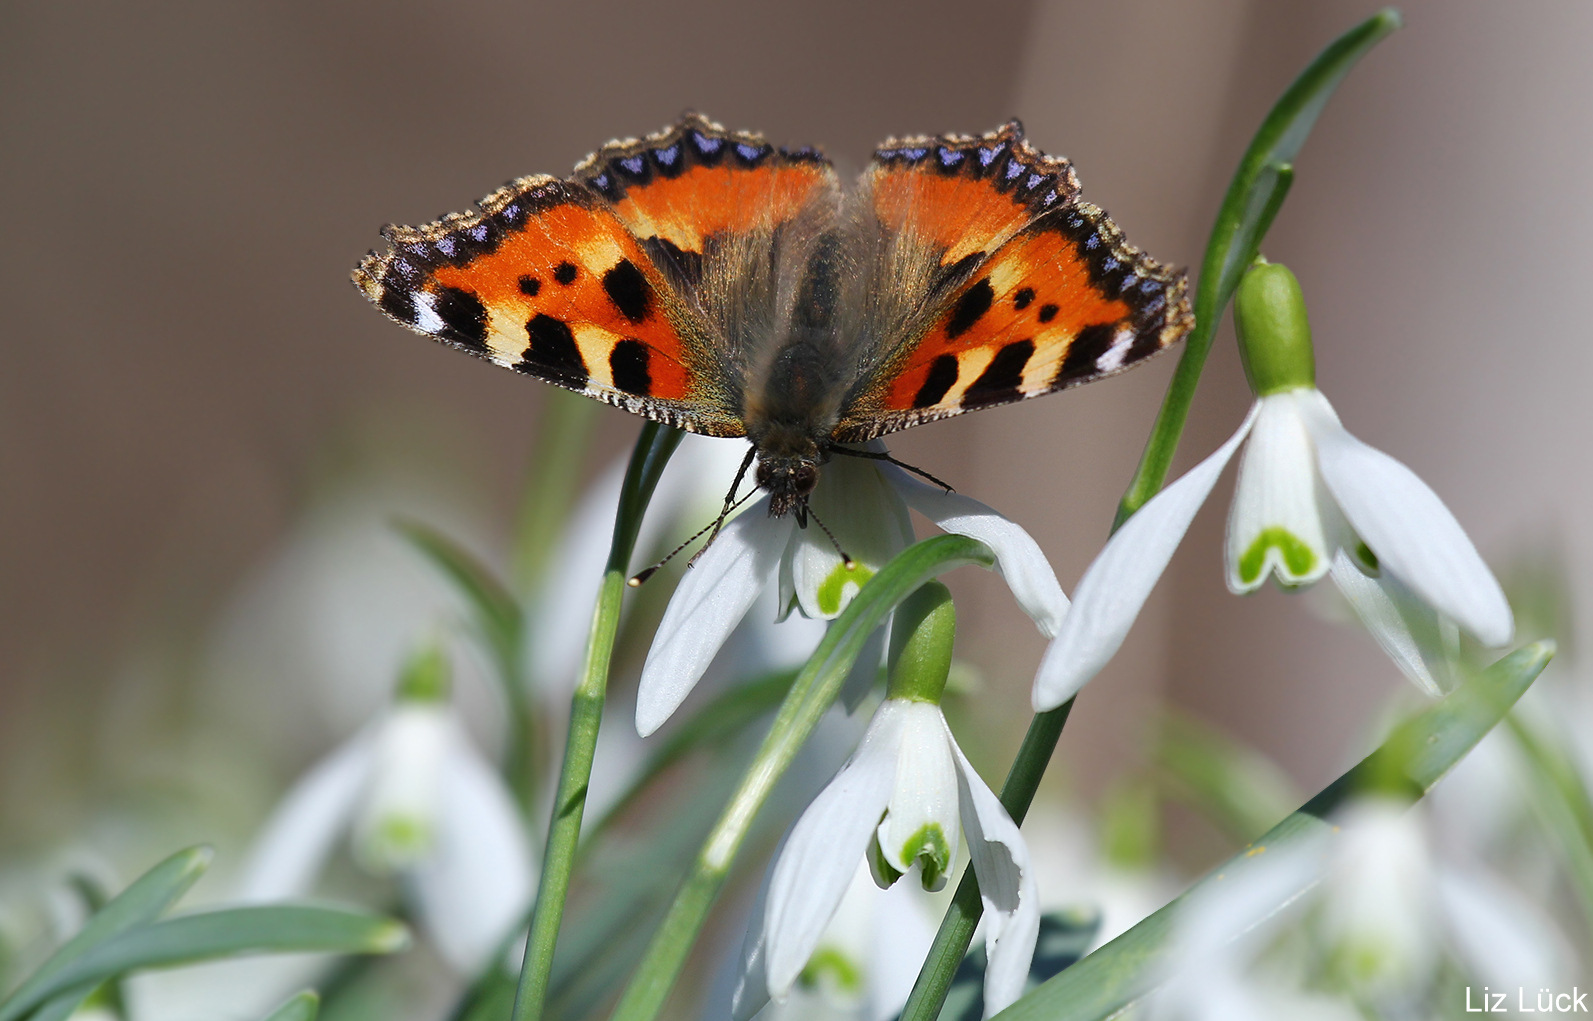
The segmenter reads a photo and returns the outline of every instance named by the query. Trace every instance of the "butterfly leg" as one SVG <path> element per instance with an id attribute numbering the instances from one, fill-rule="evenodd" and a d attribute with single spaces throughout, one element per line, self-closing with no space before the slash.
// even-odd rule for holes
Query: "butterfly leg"
<path id="1" fill-rule="evenodd" d="M 840 446 L 833 446 L 829 448 L 829 453 L 868 459 L 883 460 L 915 474 L 940 487 L 949 493 L 955 491 L 951 485 L 922 469 L 897 459 L 887 452 L 880 452 L 854 449 Z"/>

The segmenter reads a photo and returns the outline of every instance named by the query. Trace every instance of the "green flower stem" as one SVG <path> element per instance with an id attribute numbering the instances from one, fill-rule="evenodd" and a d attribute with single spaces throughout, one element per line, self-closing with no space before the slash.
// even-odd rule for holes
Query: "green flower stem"
<path id="1" fill-rule="evenodd" d="M 1402 23 L 1398 12 L 1387 8 L 1335 40 L 1299 76 L 1269 112 L 1242 159 L 1221 206 L 1206 249 L 1196 297 L 1196 322 L 1157 417 L 1138 470 L 1119 506 L 1113 532 L 1162 488 L 1187 419 L 1188 411 L 1222 313 L 1287 195 L 1293 176 L 1292 163 L 1334 89 L 1363 54 Z M 938 1017 L 957 966 L 966 952 L 982 910 L 976 878 L 968 871 L 962 879 L 900 1021 L 931 1021 Z M 1073 703 L 1072 699 L 1058 709 L 1035 716 L 1003 787 L 1002 802 L 1019 824 L 1047 766 Z"/>
<path id="2" fill-rule="evenodd" d="M 630 562 L 642 518 L 663 469 L 685 434 L 649 422 L 641 432 L 629 463 L 620 498 L 610 552 L 593 619 L 584 665 L 573 698 L 564 760 L 553 807 L 539 888 L 512 1016 L 515 1021 L 540 1018 L 547 995 L 554 952 L 576 854 L 609 673 Z"/>
<path id="3" fill-rule="evenodd" d="M 959 966 L 966 954 L 982 913 L 982 904 L 977 880 L 972 869 L 967 868 L 958 886 L 922 969 L 900 1016 L 900 1021 L 937 1018 Z M 1034 716 L 1004 783 L 1000 796 L 1001 803 L 1015 822 L 1021 826 L 1076 699 L 1070 699 L 1057 708 Z"/>
<path id="4" fill-rule="evenodd" d="M 955 567 L 971 564 L 991 568 L 995 557 L 984 544 L 964 536 L 942 535 L 919 542 L 901 553 L 870 579 L 834 623 L 793 684 L 751 765 L 705 842 L 612 1016 L 618 1021 L 649 1021 L 660 1012 L 759 809 L 835 698 L 866 640 L 894 609 L 929 580 Z"/>
<path id="5" fill-rule="evenodd" d="M 1294 161 L 1320 113 L 1338 85 L 1363 55 L 1403 23 L 1398 11 L 1386 8 L 1333 41 L 1294 81 L 1269 112 L 1241 160 L 1214 222 L 1204 257 L 1195 302 L 1196 325 L 1189 336 L 1135 476 L 1120 505 L 1116 521 L 1119 525 L 1162 489 L 1187 418 L 1189 408 L 1223 312 L 1246 268 L 1250 266 L 1292 183 Z"/>

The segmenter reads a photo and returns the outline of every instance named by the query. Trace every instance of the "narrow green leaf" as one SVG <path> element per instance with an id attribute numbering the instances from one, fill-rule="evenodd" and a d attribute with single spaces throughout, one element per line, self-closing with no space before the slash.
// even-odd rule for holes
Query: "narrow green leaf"
<path id="1" fill-rule="evenodd" d="M 1190 897 L 1210 890 L 1217 884 L 1239 882 L 1265 853 L 1289 849 L 1332 830 L 1326 817 L 1352 797 L 1374 789 L 1385 794 L 1403 793 L 1408 801 L 1417 800 L 1497 724 L 1542 671 L 1553 654 L 1553 642 L 1539 642 L 1506 657 L 1434 705 L 1401 724 L 1380 747 L 1248 848 L 1225 862 L 1170 903 L 997 1015 L 1004 1021 L 1099 1021 L 1115 1014 L 1153 988 L 1170 946 L 1179 913 Z"/>
<path id="2" fill-rule="evenodd" d="M 1176 798 L 1190 805 L 1233 839 L 1243 842 L 1253 841 L 1286 815 L 1299 800 L 1287 775 L 1269 758 L 1189 716 L 1170 712 L 1164 718 L 1153 758 L 1163 783 Z"/>
<path id="3" fill-rule="evenodd" d="M 400 923 L 384 917 L 337 908 L 275 905 L 232 908 L 193 914 L 130 928 L 90 946 L 27 995 L 14 995 L 0 1010 L 0 1021 L 14 1021 L 52 997 L 86 983 L 96 984 L 133 970 L 174 966 L 240 954 L 284 952 L 389 953 L 407 946 L 408 932 Z"/>
<path id="4" fill-rule="evenodd" d="M 1317 118 L 1341 81 L 1369 50 L 1401 25 L 1400 13 L 1390 7 L 1335 39 L 1295 80 L 1281 96 L 1258 129 L 1237 168 L 1215 220 L 1202 263 L 1195 299 L 1195 326 L 1191 332 L 1135 476 L 1120 505 L 1117 520 L 1119 525 L 1161 489 L 1175 453 L 1194 393 L 1219 322 L 1245 268 L 1251 264 L 1292 183 L 1295 160 Z"/>
<path id="5" fill-rule="evenodd" d="M 67 1021 L 99 987 L 97 983 L 89 982 L 71 989 L 51 999 L 28 1017 L 28 1021 Z"/>
<path id="6" fill-rule="evenodd" d="M 486 565 L 452 539 L 431 526 L 421 522 L 407 519 L 394 522 L 394 527 L 454 583 L 475 615 L 477 624 L 498 657 L 506 662 L 512 662 L 517 655 L 523 621 L 520 606 L 508 589 Z"/>
<path id="7" fill-rule="evenodd" d="M 319 1013 L 320 999 L 314 990 L 306 990 L 297 994 L 264 1018 L 263 1021 L 314 1021 Z"/>
<path id="8" fill-rule="evenodd" d="M 14 1005 L 24 1000 L 32 1007 L 78 983 L 57 981 L 75 962 L 102 943 L 130 929 L 152 922 L 171 908 L 206 871 L 213 857 L 212 849 L 201 846 L 183 850 L 167 858 L 142 875 L 89 919 L 81 931 L 63 945 L 0 1005 L 0 1018 L 18 1018 L 26 1008 L 19 1009 Z M 85 997 L 98 983 L 92 983 L 82 992 Z"/>
<path id="9" fill-rule="evenodd" d="M 797 674 L 794 669 L 771 673 L 746 682 L 736 683 L 673 729 L 620 796 L 614 801 L 601 818 L 588 827 L 582 837 L 582 847 L 602 833 L 612 821 L 620 816 L 668 769 L 699 749 L 720 747 L 747 727 L 774 711 L 789 690 Z"/>
<path id="10" fill-rule="evenodd" d="M 1506 718 L 1506 725 L 1523 754 L 1527 767 L 1535 776 L 1535 781 L 1527 786 L 1541 822 L 1555 840 L 1567 871 L 1580 897 L 1585 917 L 1593 924 L 1593 802 L 1562 731 L 1557 742 L 1521 718 L 1521 713 L 1513 713 Z"/>

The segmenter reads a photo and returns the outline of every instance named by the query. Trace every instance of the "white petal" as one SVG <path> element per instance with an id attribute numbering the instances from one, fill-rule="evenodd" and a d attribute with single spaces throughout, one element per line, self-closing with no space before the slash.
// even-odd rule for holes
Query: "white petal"
<path id="1" fill-rule="evenodd" d="M 985 1017 L 989 1017 L 1016 1001 L 1023 993 L 1032 962 L 1040 920 L 1039 901 L 1028 849 L 1018 827 L 957 746 L 947 729 L 946 736 L 957 759 L 963 823 L 967 832 L 971 866 L 977 875 L 984 912 L 987 965 L 984 988 Z"/>
<path id="2" fill-rule="evenodd" d="M 1490 647 L 1510 644 L 1514 629 L 1513 615 L 1500 586 L 1457 521 L 1433 491 L 1402 463 L 1353 437 L 1340 424 L 1327 400 L 1315 391 L 1309 391 L 1311 406 L 1307 421 L 1315 441 L 1322 476 L 1350 524 L 1377 557 L 1381 568 L 1396 575 L 1421 597 Z"/>
<path id="3" fill-rule="evenodd" d="M 1409 594 L 1396 579 L 1388 575 L 1375 579 L 1364 575 L 1346 552 L 1341 549 L 1336 552 L 1332 569 L 1333 580 L 1365 627 L 1405 675 L 1432 697 L 1440 697 L 1454 686 L 1454 677 L 1442 638 L 1444 629 L 1435 611 Z"/>
<path id="4" fill-rule="evenodd" d="M 278 805 L 255 840 L 233 895 L 241 901 L 259 902 L 289 899 L 309 894 L 340 836 L 351 826 L 357 802 L 367 784 L 374 757 L 372 733 L 367 728 L 304 774 Z"/>
<path id="5" fill-rule="evenodd" d="M 636 722 L 638 732 L 646 737 L 664 723 L 692 690 L 730 634 L 772 578 L 792 523 L 767 517 L 767 498 L 755 502 L 744 514 L 728 524 L 696 564 L 688 570 L 670 600 L 647 657 L 639 683 Z"/>
<path id="6" fill-rule="evenodd" d="M 1229 514 L 1225 556 L 1228 587 L 1237 594 L 1256 590 L 1274 571 L 1282 584 L 1294 586 L 1310 584 L 1321 578 L 1330 567 L 1332 546 L 1322 509 L 1325 493 L 1320 492 L 1312 443 L 1291 391 L 1259 398 L 1257 418 L 1239 464 L 1235 495 Z"/>
<path id="7" fill-rule="evenodd" d="M 938 828 L 945 841 L 946 860 L 936 890 L 950 876 L 960 841 L 958 776 L 952 741 L 939 705 L 922 702 L 893 700 L 903 726 L 894 784 L 886 816 L 877 829 L 882 855 L 898 873 L 907 873 L 915 862 L 905 854 L 914 852 L 925 828 Z"/>
<path id="8" fill-rule="evenodd" d="M 911 521 L 905 504 L 874 461 L 840 456 L 826 464 L 809 504 L 814 518 L 805 529 L 795 529 L 787 557 L 796 598 L 805 616 L 830 620 L 839 615 L 864 582 L 913 541 Z M 833 543 L 818 522 L 829 528 L 856 566 L 849 571 Z"/>
<path id="9" fill-rule="evenodd" d="M 1445 930 L 1472 973 L 1494 988 L 1540 988 L 1566 984 L 1573 979 L 1575 954 L 1556 920 L 1541 906 L 1495 876 L 1475 868 L 1460 869 L 1451 866 L 1438 869 L 1435 876 L 1439 903 L 1448 923 Z"/>
<path id="10" fill-rule="evenodd" d="M 1026 530 L 981 502 L 959 493 L 949 492 L 918 479 L 894 465 L 885 465 L 884 471 L 911 508 L 924 515 L 946 532 L 967 536 L 985 543 L 997 557 L 996 568 L 1007 582 L 1018 603 L 1048 638 L 1055 636 L 1068 609 L 1068 601 L 1044 553 Z"/>
<path id="11" fill-rule="evenodd" d="M 808 807 L 796 823 L 773 868 L 764 918 L 765 966 L 769 993 L 776 998 L 785 996 L 810 957 L 846 889 L 887 804 L 894 783 L 903 722 L 893 702 L 883 703 L 852 759 Z"/>
<path id="12" fill-rule="evenodd" d="M 1438 961 L 1438 936 L 1434 913 L 1433 863 L 1422 828 L 1407 806 L 1386 798 L 1370 797 L 1350 804 L 1335 820 L 1339 830 L 1323 892 L 1323 932 L 1345 963 L 1351 981 L 1370 991 L 1414 991 L 1424 988 Z"/>
<path id="13" fill-rule="evenodd" d="M 1110 539 L 1086 571 L 1075 592 L 1075 598 L 1058 635 L 1045 652 L 1035 679 L 1032 702 L 1038 712 L 1053 709 L 1065 702 L 1101 670 L 1121 646 L 1150 593 L 1235 450 L 1249 432 L 1258 412 L 1253 408 L 1238 430 L 1223 446 L 1146 503 Z"/>
<path id="14" fill-rule="evenodd" d="M 534 895 L 533 854 L 524 823 L 500 775 L 460 733 L 440 773 L 442 804 L 438 827 L 438 845 L 433 859 L 410 874 L 410 888 L 415 898 L 418 918 L 441 955 L 462 975 L 476 975 L 524 917 Z"/>
<path id="15" fill-rule="evenodd" d="M 452 708 L 435 703 L 398 702 L 376 728 L 372 767 L 363 800 L 355 819 L 353 848 L 356 859 L 373 873 L 384 874 L 415 865 L 434 854 L 441 806 L 440 775 L 442 765 L 455 743 L 464 739 Z"/>

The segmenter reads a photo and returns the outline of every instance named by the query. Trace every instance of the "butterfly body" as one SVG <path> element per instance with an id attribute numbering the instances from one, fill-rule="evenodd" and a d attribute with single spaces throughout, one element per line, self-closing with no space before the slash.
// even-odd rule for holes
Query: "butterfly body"
<path id="1" fill-rule="evenodd" d="M 1071 386 L 1120 371 L 1180 339 L 1192 325 L 1184 280 L 1128 246 L 1103 212 L 1082 201 L 1069 163 L 1031 150 L 1015 121 L 988 135 L 895 140 L 880 148 L 858 187 L 844 192 L 825 158 L 811 149 L 785 150 L 690 114 L 658 136 L 611 144 L 585 160 L 568 181 L 542 176 L 518 179 L 481 201 L 479 213 L 455 214 L 425 227 L 389 227 L 389 252 L 371 254 L 354 270 L 355 285 L 388 316 L 443 343 L 673 426 L 714 436 L 745 436 L 757 452 L 756 482 L 771 494 L 771 514 L 800 513 L 831 451 L 906 427 Z"/>

